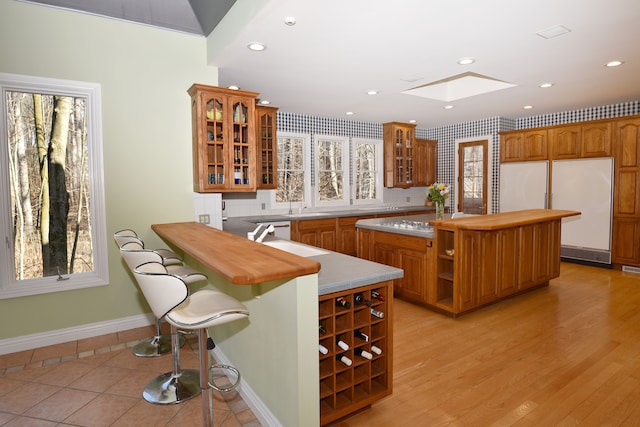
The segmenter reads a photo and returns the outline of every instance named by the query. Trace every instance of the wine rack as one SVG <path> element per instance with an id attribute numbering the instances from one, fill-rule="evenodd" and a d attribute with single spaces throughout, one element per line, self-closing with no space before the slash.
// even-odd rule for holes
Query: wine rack
<path id="1" fill-rule="evenodd" d="M 393 282 L 388 281 L 344 291 L 319 296 L 319 344 L 329 351 L 325 354 L 319 351 L 320 363 L 320 424 L 324 426 L 368 406 L 392 392 L 392 316 Z M 361 349 L 371 354 L 371 360 L 358 354 Z M 352 363 L 348 366 L 338 359 L 345 355 Z M 348 303 L 348 307 L 340 306 L 336 302 L 339 297 Z M 340 340 L 347 344 L 349 348 L 345 351 L 336 343 Z M 368 336 L 368 340 L 356 337 L 356 331 Z M 375 293 L 381 294 L 383 301 L 374 297 Z M 382 312 L 382 317 L 375 316 L 372 312 Z M 355 302 L 361 298 L 365 301 L 362 303 Z"/>

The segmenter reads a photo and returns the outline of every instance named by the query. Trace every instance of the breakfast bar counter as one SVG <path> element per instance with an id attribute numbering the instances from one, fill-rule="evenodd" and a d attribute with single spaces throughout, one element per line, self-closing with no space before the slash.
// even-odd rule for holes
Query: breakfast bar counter
<path id="1" fill-rule="evenodd" d="M 166 241 L 174 245 L 207 267 L 216 272 L 233 284 L 251 285 L 273 280 L 289 278 L 316 273 L 320 270 L 320 262 L 292 254 L 250 241 L 246 238 L 229 233 L 201 224 L 193 222 L 157 224 L 152 225 L 152 229 Z"/>

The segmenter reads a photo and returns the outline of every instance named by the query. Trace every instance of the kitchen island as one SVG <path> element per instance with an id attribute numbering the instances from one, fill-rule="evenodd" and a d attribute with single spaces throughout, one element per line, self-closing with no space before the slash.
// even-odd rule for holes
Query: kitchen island
<path id="1" fill-rule="evenodd" d="M 406 227 L 390 227 L 380 220 L 362 220 L 357 223 L 357 238 L 358 256 L 405 269 L 404 279 L 396 281 L 396 295 L 455 317 L 506 298 L 548 285 L 550 279 L 558 277 L 560 272 L 560 238 L 562 218 L 581 214 L 575 211 L 540 209 L 438 220 L 432 215 L 409 216 L 405 220 L 417 223 L 429 222 L 433 228 L 419 230 Z"/>
<path id="2" fill-rule="evenodd" d="M 246 324 L 210 329 L 211 335 L 232 364 L 240 370 L 246 385 L 240 390 L 252 389 L 269 411 L 253 410 L 257 412 L 271 412 L 277 420 L 270 424 L 314 426 L 328 424 L 363 408 L 392 392 L 392 334 L 393 280 L 402 277 L 403 270 L 293 242 L 285 246 L 295 251 L 296 246 L 308 247 L 310 256 L 301 256 L 268 246 L 274 239 L 269 235 L 263 244 L 247 240 L 247 232 L 255 229 L 255 224 L 238 220 L 225 221 L 224 231 L 193 223 L 154 224 L 151 228 L 174 248 L 183 253 L 185 262 L 209 275 L 209 285 L 238 299 L 248 307 L 250 316 Z M 367 341 L 357 339 L 353 332 L 357 329 L 369 337 Z M 338 356 L 348 358 L 352 363 L 349 367 L 339 360 Z M 341 349 L 337 344 L 338 339 L 349 345 L 347 350 Z M 335 304 L 338 298 L 349 302 L 349 307 Z M 371 301 L 371 306 L 356 303 L 361 298 Z M 369 359 L 360 356 L 373 351 L 374 355 Z M 328 351 L 318 354 L 319 344 Z M 242 395 L 248 402 L 256 399 Z M 373 315 L 370 309 L 375 309 L 378 316 Z"/>

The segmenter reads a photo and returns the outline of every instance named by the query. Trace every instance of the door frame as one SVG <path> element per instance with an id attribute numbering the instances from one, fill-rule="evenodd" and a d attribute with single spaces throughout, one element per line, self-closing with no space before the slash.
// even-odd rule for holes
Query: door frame
<path id="1" fill-rule="evenodd" d="M 459 169 L 458 154 L 461 143 L 473 142 L 476 141 L 487 140 L 488 147 L 487 148 L 487 172 L 489 175 L 487 179 L 486 200 L 487 204 L 487 214 L 493 213 L 493 191 L 492 191 L 494 182 L 493 163 L 493 145 L 494 139 L 492 135 L 479 135 L 474 137 L 459 138 L 455 139 L 454 158 L 454 174 L 455 202 L 450 207 L 453 211 L 457 211 L 458 202 L 457 197 L 459 193 L 459 179 Z"/>

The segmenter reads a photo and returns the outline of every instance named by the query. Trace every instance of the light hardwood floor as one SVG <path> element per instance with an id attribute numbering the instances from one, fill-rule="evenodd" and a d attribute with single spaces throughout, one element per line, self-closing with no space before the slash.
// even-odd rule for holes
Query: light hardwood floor
<path id="1" fill-rule="evenodd" d="M 394 357 L 393 394 L 339 424 L 345 427 L 376 426 L 633 426 L 640 426 L 640 275 L 562 262 L 560 277 L 551 281 L 549 286 L 454 319 L 399 300 L 394 303 Z"/>

